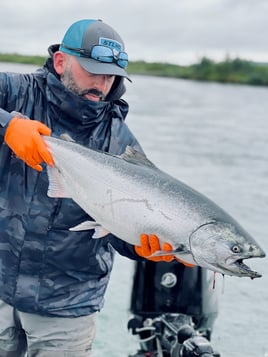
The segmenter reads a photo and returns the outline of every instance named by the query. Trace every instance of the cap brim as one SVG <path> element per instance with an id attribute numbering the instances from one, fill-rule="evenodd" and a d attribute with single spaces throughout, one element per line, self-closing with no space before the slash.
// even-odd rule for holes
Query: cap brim
<path id="1" fill-rule="evenodd" d="M 127 78 L 131 83 L 131 80 L 128 74 L 125 70 L 114 63 L 106 63 L 95 60 L 90 58 L 80 57 L 76 57 L 81 66 L 87 71 L 94 74 L 105 74 L 110 75 L 121 76 Z"/>

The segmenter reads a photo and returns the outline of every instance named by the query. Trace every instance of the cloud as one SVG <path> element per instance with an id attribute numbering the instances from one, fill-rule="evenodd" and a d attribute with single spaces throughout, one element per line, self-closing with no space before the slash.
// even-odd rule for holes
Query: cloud
<path id="1" fill-rule="evenodd" d="M 92 0 L 88 1 L 80 0 L 47 0 L 43 2 L 35 0 L 1 0 L 0 47 L 1 52 L 15 52 L 45 55 L 47 47 L 51 44 L 60 42 L 66 30 L 71 23 L 82 18 L 101 18 L 117 30 L 124 39 L 130 58 L 134 60 L 141 59 L 149 61 L 163 61 L 180 63 L 194 61 L 205 55 L 216 58 L 222 58 L 228 54 L 232 56 L 248 57 L 250 59 L 268 60 L 268 52 L 266 48 L 266 39 L 268 31 L 267 14 L 268 4 L 266 0 L 145 0 Z"/>

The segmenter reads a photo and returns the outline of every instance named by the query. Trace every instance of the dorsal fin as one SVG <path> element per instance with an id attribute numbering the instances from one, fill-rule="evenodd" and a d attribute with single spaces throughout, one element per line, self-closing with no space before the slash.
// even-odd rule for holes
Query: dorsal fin
<path id="1" fill-rule="evenodd" d="M 142 153 L 136 150 L 132 147 L 131 146 L 127 146 L 124 153 L 121 156 L 120 154 L 120 158 L 124 159 L 124 160 L 137 165 L 142 165 L 154 168 L 156 168 L 156 166 Z"/>
<path id="2" fill-rule="evenodd" d="M 64 133 L 59 136 L 60 138 L 61 139 L 68 142 L 75 142 L 75 140 L 69 135 L 71 134 L 65 133 Z"/>

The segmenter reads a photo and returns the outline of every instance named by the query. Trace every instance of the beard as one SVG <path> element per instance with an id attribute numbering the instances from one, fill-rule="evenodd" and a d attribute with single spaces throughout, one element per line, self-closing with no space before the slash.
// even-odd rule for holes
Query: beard
<path id="1" fill-rule="evenodd" d="M 78 86 L 74 78 L 70 69 L 70 63 L 68 63 L 66 68 L 64 72 L 61 76 L 60 78 L 63 85 L 68 89 L 79 96 L 84 97 L 88 94 L 92 94 L 100 98 L 101 101 L 105 99 L 105 95 L 100 91 L 94 88 L 83 89 Z"/>

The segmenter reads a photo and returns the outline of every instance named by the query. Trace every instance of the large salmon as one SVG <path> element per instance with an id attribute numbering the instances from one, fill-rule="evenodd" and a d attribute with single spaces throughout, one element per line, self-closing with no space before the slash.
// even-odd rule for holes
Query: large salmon
<path id="1" fill-rule="evenodd" d="M 192 188 L 167 174 L 156 167 L 143 155 L 128 147 L 123 155 L 117 156 L 87 148 L 75 143 L 51 137 L 44 137 L 53 154 L 55 166 L 48 167 L 49 183 L 48 196 L 53 197 L 70 197 L 96 221 L 83 222 L 76 227 L 69 227 L 74 230 L 85 229 L 95 229 L 94 238 L 102 237 L 109 232 L 133 245 L 139 245 L 140 233 L 156 234 L 162 243 L 167 242 L 173 246 L 175 255 L 182 260 L 223 274 L 255 278 L 262 276 L 243 263 L 244 259 L 256 257 L 264 257 L 265 253 L 254 239 L 227 213 L 212 201 Z"/>

